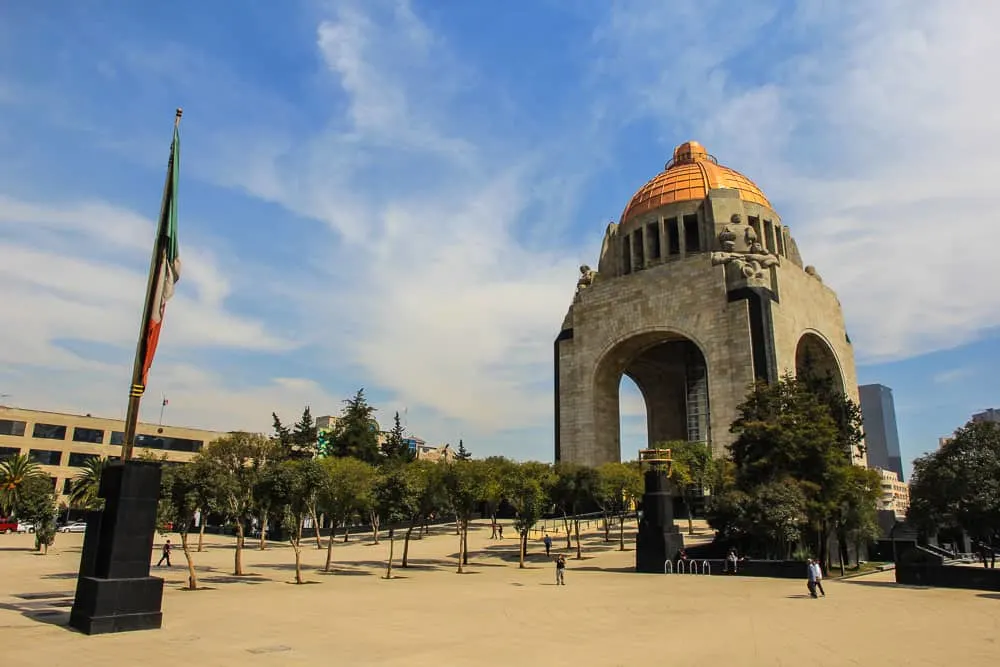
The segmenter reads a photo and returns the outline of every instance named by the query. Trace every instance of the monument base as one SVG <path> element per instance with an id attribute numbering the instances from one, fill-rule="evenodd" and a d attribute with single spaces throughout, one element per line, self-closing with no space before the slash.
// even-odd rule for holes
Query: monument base
<path id="1" fill-rule="evenodd" d="M 106 466 L 102 474 L 98 495 L 105 500 L 105 509 L 89 512 L 75 597 L 69 621 L 70 626 L 88 635 L 160 628 L 162 623 L 161 606 L 164 580 L 150 575 L 150 562 L 154 538 L 161 471 L 158 463 L 131 460 Z"/>
<path id="2" fill-rule="evenodd" d="M 118 579 L 104 579 L 93 577 L 83 577 L 78 580 L 76 594 L 69 622 L 70 626 L 88 635 L 161 628 L 162 622 L 161 604 L 164 581 L 160 578 L 151 576 L 142 578 Z"/>
<path id="3" fill-rule="evenodd" d="M 666 560 L 674 560 L 678 551 L 684 547 L 684 537 L 675 527 L 673 531 L 651 530 L 646 531 L 640 530 L 637 535 L 636 548 L 636 572 L 655 573 L 663 574 Z"/>

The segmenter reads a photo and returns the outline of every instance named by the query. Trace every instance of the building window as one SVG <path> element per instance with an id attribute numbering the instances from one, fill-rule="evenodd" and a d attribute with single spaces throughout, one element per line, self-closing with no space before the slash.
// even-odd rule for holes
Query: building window
<path id="1" fill-rule="evenodd" d="M 777 250 L 775 239 L 775 232 L 773 224 L 771 220 L 764 220 L 764 243 L 767 250 L 772 254 L 776 254 Z"/>
<path id="2" fill-rule="evenodd" d="M 124 444 L 124 432 L 116 431 L 112 431 L 110 436 L 109 445 L 115 445 L 120 446 Z"/>
<path id="3" fill-rule="evenodd" d="M 62 493 L 64 495 L 70 495 L 72 492 L 73 482 L 73 478 L 67 478 L 63 480 Z"/>
<path id="4" fill-rule="evenodd" d="M 635 270 L 640 270 L 644 268 L 644 257 L 643 230 L 640 228 L 634 232 L 634 239 L 632 244 L 633 254 L 633 266 Z"/>
<path id="5" fill-rule="evenodd" d="M 135 440 L 135 446 L 145 448 L 171 451 L 196 452 L 201 450 L 204 442 L 190 439 L 148 435 L 150 434 L 138 434 Z"/>
<path id="6" fill-rule="evenodd" d="M 647 226 L 647 237 L 649 241 L 649 253 L 650 259 L 659 259 L 661 256 L 660 231 L 659 226 L 659 222 L 656 222 Z"/>
<path id="7" fill-rule="evenodd" d="M 26 422 L 22 421 L 8 420 L 4 419 L 0 421 L 0 435 L 17 436 L 24 436 L 26 426 Z"/>
<path id="8" fill-rule="evenodd" d="M 69 455 L 69 461 L 68 465 L 72 467 L 85 467 L 89 460 L 98 458 L 98 455 L 72 452 Z"/>
<path id="9" fill-rule="evenodd" d="M 65 440 L 67 427 L 64 425 L 56 425 L 40 423 L 35 423 L 33 429 L 32 437 L 40 439 L 46 439 Z"/>
<path id="10" fill-rule="evenodd" d="M 29 458 L 34 462 L 40 465 L 60 465 L 61 452 L 53 450 L 43 450 L 31 449 L 29 452 Z"/>
<path id="11" fill-rule="evenodd" d="M 104 431 L 100 429 L 95 429 L 79 427 L 75 427 L 73 431 L 73 441 L 86 443 L 101 444 L 103 441 L 104 435 Z"/>
<path id="12" fill-rule="evenodd" d="M 775 233 L 777 244 L 778 254 L 781 256 L 786 256 L 785 246 L 784 241 L 784 233 L 782 228 L 776 225 L 775 229 Z"/>
<path id="13" fill-rule="evenodd" d="M 623 274 L 630 274 L 632 269 L 631 256 L 631 236 L 624 236 L 622 239 L 622 252 Z"/>
<path id="14" fill-rule="evenodd" d="M 0 462 L 16 456 L 20 455 L 20 449 L 12 447 L 0 447 Z"/>
<path id="15" fill-rule="evenodd" d="M 54 492 L 57 487 L 57 478 L 55 477 L 49 477 L 49 481 L 52 489 Z"/>
<path id="16" fill-rule="evenodd" d="M 678 218 L 670 218 L 666 220 L 668 255 L 680 255 L 680 239 L 678 222 Z"/>
<path id="17" fill-rule="evenodd" d="M 683 217 L 685 245 L 685 254 L 701 252 L 699 224 L 697 215 L 687 215 Z"/>

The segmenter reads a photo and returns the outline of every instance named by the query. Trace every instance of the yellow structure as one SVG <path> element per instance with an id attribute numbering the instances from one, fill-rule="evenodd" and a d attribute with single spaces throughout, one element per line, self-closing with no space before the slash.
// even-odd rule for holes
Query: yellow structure
<path id="1" fill-rule="evenodd" d="M 907 483 L 900 481 L 898 474 L 893 471 L 882 469 L 877 469 L 881 477 L 881 497 L 879 503 L 879 510 L 893 510 L 898 517 L 905 517 L 909 505 L 909 491 Z"/>
<path id="2" fill-rule="evenodd" d="M 91 457 L 105 457 L 114 460 L 120 457 L 124 431 L 124 421 L 120 420 L 0 406 L 0 460 L 19 454 L 27 454 L 51 478 L 61 497 L 68 493 L 71 481 Z M 133 456 L 149 452 L 157 456 L 165 455 L 168 462 L 188 462 L 206 445 L 226 434 L 207 430 L 139 423 Z"/>

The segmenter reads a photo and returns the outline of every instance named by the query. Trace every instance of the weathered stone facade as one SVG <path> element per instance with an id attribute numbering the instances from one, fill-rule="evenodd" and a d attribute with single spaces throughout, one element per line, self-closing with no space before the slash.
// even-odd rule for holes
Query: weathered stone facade
<path id="1" fill-rule="evenodd" d="M 646 406 L 649 443 L 670 440 L 708 441 L 718 456 L 732 440 L 729 428 L 750 384 L 756 379 L 774 381 L 787 371 L 794 374 L 805 359 L 834 375 L 850 398 L 858 400 L 854 359 L 837 296 L 811 267 L 804 266 L 794 240 L 764 195 L 746 178 L 719 165 L 694 142 L 680 145 L 665 171 L 638 192 L 618 223 L 607 226 L 597 272 L 582 266 L 578 289 L 555 343 L 556 460 L 593 465 L 620 460 L 619 386 L 623 373 L 630 376 L 642 392 Z"/>

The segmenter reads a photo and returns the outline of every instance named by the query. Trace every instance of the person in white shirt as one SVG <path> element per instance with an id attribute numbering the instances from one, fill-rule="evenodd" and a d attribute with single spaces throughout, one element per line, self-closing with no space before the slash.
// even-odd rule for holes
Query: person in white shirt
<path id="1" fill-rule="evenodd" d="M 822 585 L 822 580 L 823 576 L 821 566 L 819 562 L 810 560 L 811 577 L 813 593 L 813 597 L 816 597 L 815 591 L 818 590 L 821 596 L 825 597 L 825 592 Z"/>
<path id="2" fill-rule="evenodd" d="M 811 598 L 817 598 L 816 589 L 816 584 L 814 564 L 813 560 L 811 558 L 807 560 L 807 585 Z"/>

